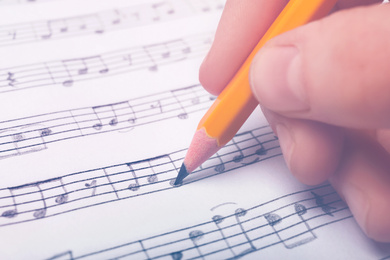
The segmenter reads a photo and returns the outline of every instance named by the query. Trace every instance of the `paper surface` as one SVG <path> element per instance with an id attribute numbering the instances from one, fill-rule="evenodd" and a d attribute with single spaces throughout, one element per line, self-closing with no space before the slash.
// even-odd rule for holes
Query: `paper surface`
<path id="1" fill-rule="evenodd" d="M 73 0 L 2 0 L 0 4 L 0 133 L 0 259 L 238 259 L 384 259 L 390 255 L 390 245 L 372 242 L 361 232 L 346 205 L 328 184 L 312 187 L 301 184 L 292 177 L 285 165 L 278 142 L 260 111 L 256 111 L 231 142 L 186 179 L 185 183 L 177 188 L 172 185 L 198 122 L 215 98 L 206 92 L 198 82 L 198 68 L 210 45 L 224 4 L 222 0 L 111 1 Z"/>

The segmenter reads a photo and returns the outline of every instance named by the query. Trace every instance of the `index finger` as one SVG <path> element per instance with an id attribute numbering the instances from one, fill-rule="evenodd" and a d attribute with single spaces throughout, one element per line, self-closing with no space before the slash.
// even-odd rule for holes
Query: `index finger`
<path id="1" fill-rule="evenodd" d="M 199 79 L 206 90 L 215 95 L 219 94 L 231 79 L 252 50 L 287 3 L 289 0 L 227 0 L 215 37 L 213 44 L 208 54 L 204 60 L 200 68 Z"/>
<path id="2" fill-rule="evenodd" d="M 208 54 L 201 65 L 199 73 L 199 79 L 206 90 L 217 96 L 226 86 L 248 56 L 258 42 L 289 1 L 290 0 L 227 0 L 221 19 L 218 26 L 213 44 Z M 349 8 L 356 6 L 370 4 L 379 2 L 382 0 L 339 0 L 334 10 L 339 10 Z"/>

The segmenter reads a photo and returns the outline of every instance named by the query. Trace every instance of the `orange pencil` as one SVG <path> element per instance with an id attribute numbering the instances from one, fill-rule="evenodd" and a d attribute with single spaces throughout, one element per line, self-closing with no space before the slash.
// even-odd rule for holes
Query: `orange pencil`
<path id="1" fill-rule="evenodd" d="M 184 178 L 187 176 L 231 140 L 256 107 L 258 104 L 251 91 L 249 81 L 249 71 L 252 60 L 256 54 L 268 40 L 282 33 L 327 15 L 337 2 L 337 0 L 290 0 L 286 6 L 259 42 L 236 74 L 203 117 L 200 122 L 188 150 L 178 175 L 175 181 L 175 185 L 181 184 Z"/>

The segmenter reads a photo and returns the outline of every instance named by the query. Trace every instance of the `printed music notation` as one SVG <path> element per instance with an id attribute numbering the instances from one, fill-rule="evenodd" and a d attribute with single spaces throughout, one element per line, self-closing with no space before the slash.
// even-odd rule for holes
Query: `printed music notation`
<path id="1" fill-rule="evenodd" d="M 210 46 L 212 36 L 209 32 L 205 34 L 195 35 L 154 44 L 137 47 L 130 49 L 119 50 L 93 56 L 68 59 L 57 61 L 51 61 L 40 63 L 0 69 L 0 93 L 44 86 L 61 85 L 64 87 L 71 87 L 78 81 L 93 79 L 127 73 L 144 69 L 154 72 L 158 71 L 158 67 L 184 60 L 202 56 L 207 52 Z"/>
<path id="2" fill-rule="evenodd" d="M 0 159 L 3 159 L 35 152 L 39 152 L 48 148 L 48 144 L 56 142 L 65 141 L 75 138 L 116 131 L 121 132 L 128 132 L 136 127 L 149 124 L 163 120 L 174 118 L 184 120 L 188 118 L 190 114 L 207 109 L 215 98 L 204 90 L 200 84 L 186 87 L 129 100 L 86 108 L 82 108 L 55 112 L 0 122 Z"/>
<path id="3" fill-rule="evenodd" d="M 235 202 L 229 202 L 218 205 L 210 210 L 210 220 L 161 234 L 109 248 L 102 249 L 85 254 L 76 256 L 70 251 L 48 258 L 53 260 L 68 259 L 68 260 L 105 258 L 116 259 L 128 258 L 135 259 L 169 259 L 173 260 L 190 259 L 237 259 L 243 256 L 275 246 L 282 245 L 287 249 L 291 249 L 321 238 L 316 236 L 316 230 L 344 220 L 352 218 L 351 212 L 329 184 L 315 188 L 299 191 L 276 198 L 270 201 L 262 202 L 255 206 L 247 209 L 241 208 Z M 321 197 L 321 204 L 317 199 Z M 324 210 L 324 208 L 330 209 L 332 211 Z"/>
<path id="4" fill-rule="evenodd" d="M 187 149 L 183 149 L 169 154 L 147 159 L 73 173 L 58 177 L 33 183 L 24 184 L 14 187 L 0 188 L 0 227 L 17 224 L 66 213 L 96 205 L 100 205 L 124 199 L 128 199 L 175 188 L 173 184 Z M 280 147 L 269 126 L 242 133 L 235 136 L 234 141 L 224 147 L 200 167 L 183 185 L 194 182 L 220 174 L 281 155 Z"/>
<path id="5" fill-rule="evenodd" d="M 221 0 L 208 1 L 170 0 L 156 2 L 138 5 L 125 8 L 111 10 L 78 16 L 44 21 L 35 21 L 27 23 L 4 25 L 0 26 L 0 46 L 20 44 L 43 40 L 57 39 L 92 34 L 101 34 L 110 31 L 124 29 L 152 24 L 158 22 L 168 21 L 178 19 L 203 12 L 222 11 L 225 2 Z"/>

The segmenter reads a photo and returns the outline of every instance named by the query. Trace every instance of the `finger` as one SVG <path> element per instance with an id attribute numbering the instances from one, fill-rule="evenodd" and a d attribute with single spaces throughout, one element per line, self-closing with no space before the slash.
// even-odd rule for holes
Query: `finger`
<path id="1" fill-rule="evenodd" d="M 390 56 L 390 5 L 374 5 L 374 6 L 354 8 L 346 11 L 341 11 L 321 20 L 296 29 L 273 39 L 261 50 L 255 58 L 250 71 L 251 84 L 253 92 L 262 105 L 270 109 L 286 116 L 320 121 L 325 123 L 348 127 L 369 128 L 390 127 L 390 75 L 388 71 Z"/>
<path id="2" fill-rule="evenodd" d="M 376 240 L 384 242 L 390 242 L 390 222 L 389 218 L 390 210 L 390 156 L 376 141 L 363 135 L 354 134 L 349 136 L 346 142 L 347 149 L 345 151 L 343 159 L 339 169 L 330 179 L 331 183 L 347 203 L 357 222 L 368 236 Z"/>
<path id="3" fill-rule="evenodd" d="M 338 166 L 343 147 L 344 131 L 340 128 L 312 121 L 287 118 L 276 114 L 264 108 L 263 111 L 272 128 L 278 137 L 281 148 L 288 167 L 294 176 L 303 183 L 310 185 L 317 185 L 327 180 L 335 171 Z"/>
<path id="4" fill-rule="evenodd" d="M 277 16 L 288 1 L 289 0 L 238 0 L 227 0 L 215 37 L 214 41 L 209 53 L 206 57 L 200 68 L 199 79 L 203 86 L 211 93 L 216 95 L 220 93 L 234 75 L 254 47 L 273 21 Z"/>
<path id="5" fill-rule="evenodd" d="M 380 129 L 376 131 L 376 138 L 379 143 L 380 144 L 381 144 L 384 149 L 390 154 L 390 129 Z"/>

